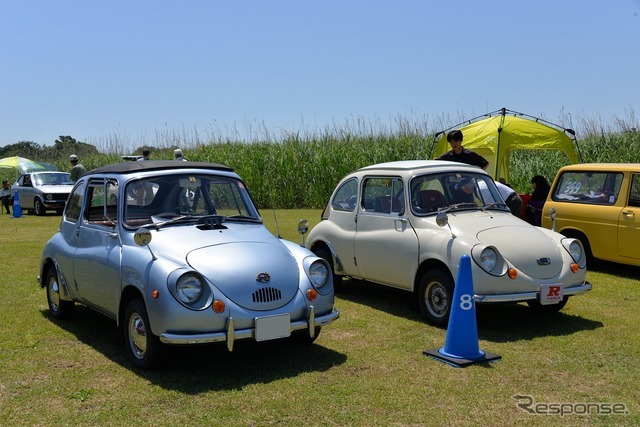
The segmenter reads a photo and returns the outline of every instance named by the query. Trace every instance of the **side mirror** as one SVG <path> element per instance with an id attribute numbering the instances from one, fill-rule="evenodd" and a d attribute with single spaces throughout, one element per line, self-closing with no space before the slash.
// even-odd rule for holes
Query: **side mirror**
<path id="1" fill-rule="evenodd" d="M 149 243 L 151 242 L 152 238 L 151 232 L 145 228 L 139 228 L 134 235 L 134 242 L 139 246 L 146 246 L 150 252 L 153 260 L 157 260 L 157 258 L 151 250 Z"/>
<path id="2" fill-rule="evenodd" d="M 439 212 L 436 216 L 436 224 L 441 227 L 443 227 L 448 224 L 448 216 L 446 212 Z"/>
<path id="3" fill-rule="evenodd" d="M 307 219 L 301 219 L 298 224 L 298 233 L 302 235 L 302 241 L 301 246 L 304 247 L 305 245 L 304 235 L 308 232 L 309 227 L 309 223 Z"/>
<path id="4" fill-rule="evenodd" d="M 452 238 L 456 238 L 456 235 L 454 234 L 448 221 L 448 216 L 446 212 L 439 212 L 436 216 L 436 224 L 441 227 L 448 226 L 452 236 Z"/>

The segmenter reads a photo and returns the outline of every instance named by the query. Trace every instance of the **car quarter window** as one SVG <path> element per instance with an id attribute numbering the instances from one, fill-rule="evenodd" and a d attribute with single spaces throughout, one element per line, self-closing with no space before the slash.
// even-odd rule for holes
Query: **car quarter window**
<path id="1" fill-rule="evenodd" d="M 389 214 L 393 213 L 396 214 L 404 211 L 404 190 L 403 181 L 397 177 L 373 177 L 364 179 L 363 192 L 363 197 L 361 203 L 362 208 L 366 211 Z"/>
<path id="2" fill-rule="evenodd" d="M 345 211 L 353 211 L 356 206 L 358 187 L 358 182 L 356 178 L 352 178 L 342 184 L 336 191 L 334 196 L 332 200 L 332 208 L 336 210 Z"/>
<path id="3" fill-rule="evenodd" d="M 631 186 L 629 196 L 628 206 L 640 207 L 640 174 L 632 174 Z"/>
<path id="4" fill-rule="evenodd" d="M 559 201 L 580 203 L 593 204 L 611 205 L 615 204 L 618 199 L 623 177 L 623 173 L 611 172 L 601 172 L 580 171 L 576 172 L 566 172 L 561 175 L 555 188 L 552 197 L 553 201 Z"/>

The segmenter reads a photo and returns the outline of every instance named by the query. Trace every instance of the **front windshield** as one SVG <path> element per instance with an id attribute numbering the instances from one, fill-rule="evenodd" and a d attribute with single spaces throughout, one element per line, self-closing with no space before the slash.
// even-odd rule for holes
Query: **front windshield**
<path id="1" fill-rule="evenodd" d="M 75 183 L 70 179 L 70 174 L 66 173 L 39 173 L 33 175 L 35 185 L 39 186 L 42 185 L 72 185 Z"/>
<path id="2" fill-rule="evenodd" d="M 250 198 L 247 190 L 243 182 L 231 177 L 201 174 L 174 174 L 152 177 L 131 181 L 123 188 L 126 196 L 125 224 L 132 227 L 166 221 L 176 217 L 197 219 L 206 216 L 214 215 L 223 216 L 229 219 L 237 218 L 260 221 L 260 217 Z"/>
<path id="3" fill-rule="evenodd" d="M 417 176 L 412 179 L 410 185 L 411 192 L 412 210 L 415 214 L 428 214 L 437 212 L 441 210 L 486 208 L 508 210 L 501 195 L 490 176 L 465 172 L 452 172 Z"/>

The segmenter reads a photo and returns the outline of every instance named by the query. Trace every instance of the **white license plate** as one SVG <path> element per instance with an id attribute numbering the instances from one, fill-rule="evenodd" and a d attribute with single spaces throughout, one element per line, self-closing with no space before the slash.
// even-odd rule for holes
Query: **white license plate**
<path id="1" fill-rule="evenodd" d="M 545 305 L 557 304 L 563 300 L 563 289 L 560 285 L 554 284 L 545 284 L 541 285 L 540 294 L 540 304 Z"/>
<path id="2" fill-rule="evenodd" d="M 283 315 L 278 315 L 255 318 L 255 337 L 256 341 L 263 341 L 282 338 L 290 336 L 291 333 L 290 328 L 290 314 L 285 314 Z"/>

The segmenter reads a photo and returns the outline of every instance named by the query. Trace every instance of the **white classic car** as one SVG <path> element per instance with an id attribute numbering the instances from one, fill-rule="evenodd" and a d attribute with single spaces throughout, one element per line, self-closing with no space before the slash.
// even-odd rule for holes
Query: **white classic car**
<path id="1" fill-rule="evenodd" d="M 21 206 L 25 210 L 31 210 L 37 215 L 41 216 L 45 214 L 47 210 L 54 210 L 61 214 L 74 183 L 71 179 L 69 173 L 53 171 L 44 171 L 42 172 L 31 172 L 20 176 L 12 186 L 12 192 L 17 191 L 20 200 Z"/>
<path id="2" fill-rule="evenodd" d="M 236 340 L 249 339 L 260 341 L 291 337 L 299 341 L 310 343 L 316 339 L 322 327 L 339 318 L 339 311 L 334 308 L 334 292 L 329 264 L 300 245 L 277 238 L 266 229 L 243 181 L 229 167 L 205 163 L 165 161 L 147 161 L 116 164 L 89 171 L 75 184 L 64 211 L 59 230 L 46 244 L 40 262 L 40 285 L 46 289 L 49 309 L 53 318 L 63 318 L 71 315 L 75 303 L 81 303 L 114 319 L 123 330 L 128 353 L 134 365 L 142 369 L 153 368 L 160 359 L 164 344 L 185 345 L 225 342 L 230 352 Z"/>
<path id="3" fill-rule="evenodd" d="M 401 161 L 368 166 L 351 173 L 338 184 L 322 215 L 322 221 L 312 229 L 308 236 L 307 247 L 331 264 L 336 288 L 343 276 L 366 280 L 415 293 L 422 311 L 428 321 L 439 326 L 448 322 L 459 261 L 463 254 L 472 258 L 472 274 L 475 300 L 480 303 L 525 301 L 534 308 L 544 311 L 557 311 L 564 307 L 569 297 L 589 291 L 592 285 L 586 281 L 586 256 L 580 241 L 549 230 L 533 226 L 511 214 L 490 176 L 479 168 L 454 162 L 438 161 Z"/>

